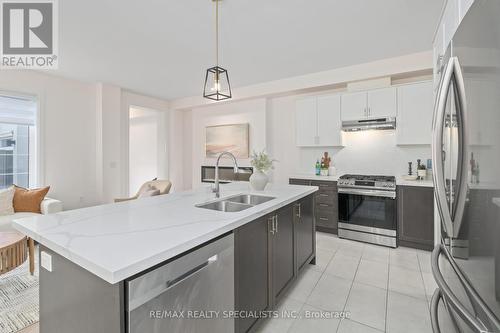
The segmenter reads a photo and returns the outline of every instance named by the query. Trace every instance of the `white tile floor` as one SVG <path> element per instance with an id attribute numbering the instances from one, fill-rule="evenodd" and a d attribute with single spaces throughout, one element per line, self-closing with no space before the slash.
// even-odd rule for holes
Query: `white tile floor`
<path id="1" fill-rule="evenodd" d="M 317 333 L 328 332 L 347 333 L 351 332 L 362 333 L 375 333 L 386 332 L 393 333 L 432 332 L 429 313 L 429 303 L 431 295 L 436 287 L 430 269 L 430 252 L 404 248 L 392 249 L 340 239 L 333 235 L 317 232 L 317 264 L 309 266 L 301 275 L 283 301 L 278 310 L 300 311 L 343 311 L 351 313 L 349 319 L 272 319 L 263 323 L 259 329 L 259 333 Z"/>

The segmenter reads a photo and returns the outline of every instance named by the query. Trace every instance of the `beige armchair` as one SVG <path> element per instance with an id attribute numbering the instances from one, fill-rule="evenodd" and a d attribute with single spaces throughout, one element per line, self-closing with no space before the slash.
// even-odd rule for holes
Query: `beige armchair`
<path id="1" fill-rule="evenodd" d="M 141 197 L 145 197 L 155 195 L 159 195 L 168 194 L 171 188 L 171 182 L 167 180 L 160 180 L 154 179 L 156 180 L 149 181 L 143 184 L 135 195 L 129 198 L 118 198 L 114 199 L 114 202 L 120 202 L 138 199 Z"/>

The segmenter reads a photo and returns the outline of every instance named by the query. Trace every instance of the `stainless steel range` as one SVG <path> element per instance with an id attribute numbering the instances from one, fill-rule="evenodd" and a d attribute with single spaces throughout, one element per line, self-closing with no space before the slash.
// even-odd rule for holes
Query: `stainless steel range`
<path id="1" fill-rule="evenodd" d="M 338 179 L 338 193 L 339 213 L 338 236 L 342 238 L 351 239 L 371 243 L 392 247 L 397 247 L 397 216 L 396 193 L 396 184 L 395 177 L 391 176 L 344 175 Z"/>

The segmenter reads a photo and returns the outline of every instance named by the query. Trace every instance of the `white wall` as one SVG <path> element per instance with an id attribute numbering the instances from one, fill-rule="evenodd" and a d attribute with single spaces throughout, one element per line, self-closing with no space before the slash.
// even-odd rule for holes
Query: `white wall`
<path id="1" fill-rule="evenodd" d="M 158 178 L 168 178 L 168 147 L 167 143 L 169 126 L 168 102 L 154 98 L 133 93 L 112 85 L 99 83 L 96 87 L 97 117 L 96 123 L 97 133 L 97 152 L 96 161 L 99 202 L 112 202 L 114 198 L 128 196 L 129 191 L 129 109 L 133 106 L 160 111 L 160 118 L 159 122 L 162 129 L 159 133 L 159 146 L 162 147 L 163 153 L 158 155 Z"/>
<path id="2" fill-rule="evenodd" d="M 186 139 L 184 147 L 191 147 L 191 160 L 185 158 L 186 164 L 184 169 L 192 172 L 192 178 L 191 183 L 192 187 L 198 187 L 201 183 L 201 165 L 215 165 L 215 159 L 207 159 L 205 156 L 205 128 L 208 126 L 247 123 L 249 124 L 249 148 L 251 153 L 254 150 L 258 151 L 266 148 L 266 99 L 254 99 L 246 101 L 242 101 L 235 103 L 220 104 L 211 106 L 193 109 L 189 115 L 184 120 L 184 131 L 191 134 L 191 142 Z M 240 166 L 250 166 L 249 159 L 242 159 L 238 161 Z M 228 159 L 221 161 L 221 165 L 231 165 Z M 188 184 L 185 184 L 186 189 Z"/>
<path id="3" fill-rule="evenodd" d="M 66 79 L 30 71 L 4 70 L 0 76 L 0 90 L 8 91 L 32 95 L 38 98 L 40 106 L 40 147 L 39 156 L 41 161 L 40 170 L 39 186 L 48 185 L 52 186 L 48 195 L 63 200 L 65 208 L 72 208 L 91 205 L 98 203 L 95 162 L 96 158 L 96 94 L 95 85 Z"/>

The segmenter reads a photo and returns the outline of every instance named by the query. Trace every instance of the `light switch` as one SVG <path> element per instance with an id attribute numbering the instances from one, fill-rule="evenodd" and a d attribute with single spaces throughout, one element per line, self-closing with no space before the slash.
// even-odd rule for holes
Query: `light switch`
<path id="1" fill-rule="evenodd" d="M 52 272 L 52 256 L 46 252 L 42 250 L 41 255 L 41 267 L 42 267 L 47 270 L 47 271 Z"/>

